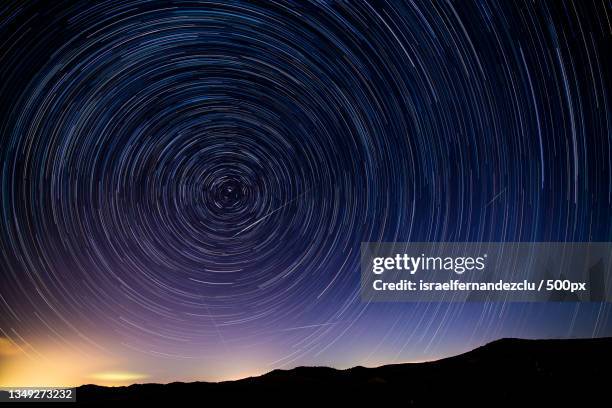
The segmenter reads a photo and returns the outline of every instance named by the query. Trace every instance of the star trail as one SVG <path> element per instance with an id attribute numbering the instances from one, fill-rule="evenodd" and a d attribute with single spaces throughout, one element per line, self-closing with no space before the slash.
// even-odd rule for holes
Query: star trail
<path id="1" fill-rule="evenodd" d="M 368 304 L 359 300 L 359 250 L 361 242 L 512 241 L 610 241 L 612 237 L 611 10 L 607 1 L 475 1 L 157 2 L 128 0 L 91 2 L 3 2 L 0 8 L 0 267 L 0 385 L 35 381 L 77 384 L 95 381 L 222 379 L 303 364 L 342 367 L 439 358 L 499 337 L 588 337 L 612 334 L 612 317 L 607 304 L 442 304 Z M 60 374 L 32 377 L 42 367 L 67 365 Z"/>

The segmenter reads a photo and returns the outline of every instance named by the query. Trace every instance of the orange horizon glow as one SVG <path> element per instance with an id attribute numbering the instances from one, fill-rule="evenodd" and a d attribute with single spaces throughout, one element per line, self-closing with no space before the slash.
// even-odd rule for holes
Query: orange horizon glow
<path id="1" fill-rule="evenodd" d="M 9 338 L 0 337 L 0 387 L 76 387 L 86 384 L 94 384 L 104 386 L 126 386 L 131 384 L 152 382 L 159 383 L 203 381 L 214 382 L 229 381 L 263 374 L 272 369 L 262 369 L 266 364 L 261 360 L 227 359 L 224 365 L 215 366 L 195 360 L 189 367 L 193 370 L 178 378 L 169 370 L 164 370 L 166 363 L 172 364 L 171 360 L 160 363 L 159 359 L 148 361 L 126 360 L 125 358 L 113 357 L 112 353 L 93 350 L 85 350 L 66 346 L 52 345 L 34 346 L 30 344 L 19 345 Z M 145 362 L 157 368 L 157 372 L 153 373 L 147 371 Z M 216 374 L 207 372 L 202 368 L 207 368 Z"/>
<path id="2" fill-rule="evenodd" d="M 102 386 L 127 386 L 133 384 L 151 383 L 192 382 L 200 381 L 213 382 L 232 381 L 262 375 L 277 368 L 290 369 L 300 364 L 281 365 L 270 362 L 264 351 L 256 353 L 250 352 L 246 355 L 231 353 L 221 356 L 216 360 L 193 358 L 189 364 L 185 365 L 185 360 L 162 359 L 149 356 L 139 357 L 133 355 L 122 355 L 117 345 L 90 347 L 85 343 L 67 339 L 65 343 L 54 342 L 47 344 L 16 343 L 14 339 L 0 336 L 0 387 L 76 387 L 86 384 L 94 384 Z M 350 355 L 348 359 L 352 365 L 341 364 L 334 368 L 342 369 L 357 365 L 375 367 L 386 364 L 397 363 L 391 354 L 384 354 L 360 359 L 358 355 Z M 402 361 L 414 363 L 432 361 L 438 358 L 418 358 L 411 361 Z M 331 365 L 323 363 L 319 364 L 314 363 L 309 365 Z"/>

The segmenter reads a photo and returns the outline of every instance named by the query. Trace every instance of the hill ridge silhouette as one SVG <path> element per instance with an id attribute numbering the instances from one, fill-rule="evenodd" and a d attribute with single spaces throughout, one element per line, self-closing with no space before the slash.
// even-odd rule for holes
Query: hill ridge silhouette
<path id="1" fill-rule="evenodd" d="M 128 386 L 108 387 L 89 384 L 77 387 L 77 402 L 83 403 L 136 401 L 167 402 L 220 398 L 225 401 L 249 401 L 288 398 L 306 400 L 323 395 L 327 398 L 384 398 L 402 396 L 402 401 L 419 406 L 432 404 L 464 402 L 474 404 L 501 405 L 513 403 L 539 402 L 547 404 L 565 404 L 571 401 L 582 404 L 598 394 L 605 395 L 610 384 L 612 365 L 612 337 L 586 339 L 546 339 L 542 340 L 509 338 L 499 339 L 454 356 L 426 362 L 389 364 L 371 368 L 360 366 L 342 369 L 321 366 L 315 367 L 301 366 L 290 369 L 276 369 L 264 374 L 231 381 L 211 382 L 176 382 L 165 384 L 133 384 Z"/>

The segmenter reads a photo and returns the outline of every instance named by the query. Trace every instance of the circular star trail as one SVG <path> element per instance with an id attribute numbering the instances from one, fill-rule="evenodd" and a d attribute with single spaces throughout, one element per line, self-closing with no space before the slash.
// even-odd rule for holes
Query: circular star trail
<path id="1" fill-rule="evenodd" d="M 368 305 L 358 300 L 360 242 L 395 241 L 609 241 L 612 233 L 610 127 L 610 9 L 605 3 L 505 2 L 183 2 L 105 1 L 101 2 L 5 3 L 0 13 L 1 172 L 2 326 L 4 336 L 23 340 L 43 333 L 54 338 L 78 334 L 94 340 L 101 327 L 133 349 L 187 357 L 221 344 L 231 350 L 236 344 L 253 346 L 283 333 L 311 338 L 286 354 L 292 359 L 356 341 L 346 334 L 350 328 L 388 323 L 369 344 L 391 344 L 392 354 L 400 355 L 417 335 L 424 344 L 448 341 L 457 322 L 476 322 L 472 333 L 456 334 L 469 339 L 495 337 L 511 326 L 532 337 L 540 335 L 530 322 L 535 310 L 549 317 L 559 335 L 580 333 L 570 317 L 579 312 L 595 317 L 584 330 L 594 335 L 609 332 L 611 325 L 608 307 L 535 305 Z"/>

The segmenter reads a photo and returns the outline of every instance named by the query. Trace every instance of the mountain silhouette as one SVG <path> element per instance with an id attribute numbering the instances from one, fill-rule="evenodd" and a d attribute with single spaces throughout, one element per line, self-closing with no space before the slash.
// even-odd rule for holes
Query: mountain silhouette
<path id="1" fill-rule="evenodd" d="M 392 400 L 400 402 L 402 406 L 461 405 L 513 406 L 539 404 L 549 406 L 573 403 L 583 405 L 590 401 L 601 401 L 605 406 L 611 389 L 612 349 L 612 338 L 537 340 L 501 339 L 460 355 L 431 362 L 396 364 L 372 368 L 358 367 L 342 370 L 325 367 L 299 367 L 288 370 L 275 370 L 261 376 L 217 383 L 202 382 L 159 384 L 139 384 L 123 387 L 105 387 L 85 384 L 77 389 L 77 403 L 101 404 L 106 405 L 116 402 L 134 402 L 171 404 L 189 402 L 203 406 L 212 401 L 231 402 L 239 401 L 249 404 L 281 404 L 289 406 L 299 403 L 369 401 L 381 403 Z"/>

